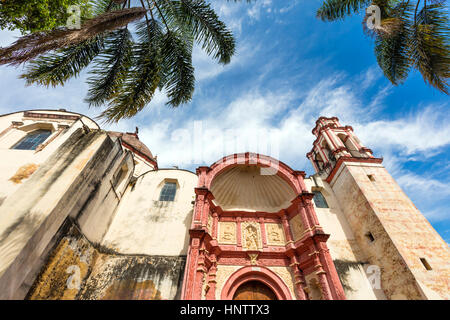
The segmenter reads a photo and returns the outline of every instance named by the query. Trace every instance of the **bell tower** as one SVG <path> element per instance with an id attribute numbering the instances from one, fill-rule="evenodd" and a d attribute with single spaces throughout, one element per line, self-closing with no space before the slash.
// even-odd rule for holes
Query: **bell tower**
<path id="1" fill-rule="evenodd" d="M 312 149 L 307 155 L 315 169 L 316 173 L 324 182 L 328 183 L 354 234 L 357 247 L 365 258 L 367 262 L 380 270 L 380 278 L 381 288 L 388 299 L 450 299 L 450 264 L 450 255 L 448 245 L 433 228 L 400 187 L 382 164 L 383 159 L 374 157 L 372 151 L 363 145 L 350 126 L 342 126 L 337 118 L 319 117 L 312 132 L 316 137 Z"/>
<path id="2" fill-rule="evenodd" d="M 322 176 L 331 174 L 333 170 L 344 161 L 355 161 L 371 163 L 381 163 L 382 159 L 374 158 L 372 150 L 364 146 L 355 134 L 351 126 L 342 126 L 337 117 L 328 118 L 324 117 L 320 117 L 316 122 L 316 127 L 311 132 L 317 137 L 313 144 L 313 149 L 307 155 L 317 173 Z"/>

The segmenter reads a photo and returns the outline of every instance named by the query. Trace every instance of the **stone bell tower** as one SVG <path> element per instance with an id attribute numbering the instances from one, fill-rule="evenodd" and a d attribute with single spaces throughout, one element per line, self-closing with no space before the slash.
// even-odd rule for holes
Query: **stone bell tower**
<path id="1" fill-rule="evenodd" d="M 354 234 L 358 246 L 367 262 L 380 268 L 381 276 L 381 287 L 388 299 L 450 299 L 450 255 L 448 246 L 402 190 L 382 164 L 382 159 L 374 157 L 371 150 L 362 145 L 350 126 L 342 126 L 336 117 L 330 118 L 322 117 L 317 120 L 313 133 L 316 137 L 313 148 L 307 155 L 319 176 L 329 184 Z"/>

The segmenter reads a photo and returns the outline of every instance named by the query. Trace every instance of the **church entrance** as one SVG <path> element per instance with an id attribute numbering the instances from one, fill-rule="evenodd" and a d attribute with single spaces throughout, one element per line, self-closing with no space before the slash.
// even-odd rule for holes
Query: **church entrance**
<path id="1" fill-rule="evenodd" d="M 236 291 L 234 295 L 233 300 L 277 300 L 275 293 L 266 285 L 259 281 L 248 281 L 241 285 Z"/>

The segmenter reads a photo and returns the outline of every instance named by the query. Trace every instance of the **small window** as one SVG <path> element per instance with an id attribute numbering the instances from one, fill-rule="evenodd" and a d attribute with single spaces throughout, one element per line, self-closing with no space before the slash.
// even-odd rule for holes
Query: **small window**
<path id="1" fill-rule="evenodd" d="M 176 183 L 168 182 L 167 181 L 161 191 L 159 201 L 174 201 L 176 193 Z"/>
<path id="2" fill-rule="evenodd" d="M 24 138 L 11 148 L 12 149 L 23 150 L 34 150 L 41 144 L 51 135 L 51 131 L 49 130 L 36 130 L 32 132 L 27 134 Z"/>
<path id="3" fill-rule="evenodd" d="M 125 171 L 122 166 L 115 174 L 113 177 L 113 186 L 116 188 L 119 184 L 119 183 L 121 180 L 123 174 L 124 174 Z"/>
<path id="4" fill-rule="evenodd" d="M 376 181 L 374 176 L 372 175 L 368 175 L 369 180 L 373 182 L 375 182 Z"/>
<path id="5" fill-rule="evenodd" d="M 329 208 L 327 203 L 323 195 L 320 191 L 313 191 L 314 195 L 314 197 L 313 199 L 315 204 L 317 208 Z"/>
<path id="6" fill-rule="evenodd" d="M 431 266 L 430 265 L 425 258 L 420 258 L 420 260 L 427 271 L 428 270 L 432 270 Z"/>
<path id="7" fill-rule="evenodd" d="M 374 242 L 375 240 L 375 239 L 371 232 L 367 232 L 369 233 L 366 233 L 366 236 L 369 241 L 370 242 Z"/>

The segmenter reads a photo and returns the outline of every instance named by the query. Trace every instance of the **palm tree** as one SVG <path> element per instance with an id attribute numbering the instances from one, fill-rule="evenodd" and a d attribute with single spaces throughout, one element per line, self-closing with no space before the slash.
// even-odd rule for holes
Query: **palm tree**
<path id="1" fill-rule="evenodd" d="M 203 50 L 221 64 L 228 64 L 235 51 L 235 41 L 232 34 L 218 17 L 210 5 L 203 0 L 139 0 L 139 6 L 131 6 L 138 1 L 124 0 L 95 0 L 93 4 L 94 18 L 85 20 L 79 30 L 60 28 L 51 31 L 34 33 L 21 37 L 9 47 L 0 49 L 0 64 L 15 65 L 27 63 L 27 69 L 21 77 L 26 80 L 27 85 L 36 84 L 47 86 L 56 86 L 63 85 L 73 77 L 77 77 L 84 68 L 91 65 L 88 80 L 89 89 L 86 99 L 90 106 L 107 106 L 99 116 L 108 122 L 116 122 L 123 118 L 132 117 L 144 108 L 152 99 L 156 89 L 165 89 L 169 99 L 168 105 L 176 107 L 191 100 L 195 85 L 194 69 L 192 65 L 192 52 L 194 43 L 200 44 Z"/>
<path id="2" fill-rule="evenodd" d="M 372 5 L 376 5 L 380 8 L 381 16 L 380 24 L 372 29 L 366 27 L 367 13 L 363 21 L 364 31 L 375 40 L 375 53 L 378 64 L 387 78 L 395 85 L 402 83 L 407 78 L 412 67 L 422 74 L 424 81 L 444 93 L 448 95 L 448 79 L 450 75 L 450 54 L 448 9 L 445 5 L 445 0 L 388 0 L 325 0 L 317 12 L 317 17 L 325 21 L 334 21 L 355 13 Z"/>

